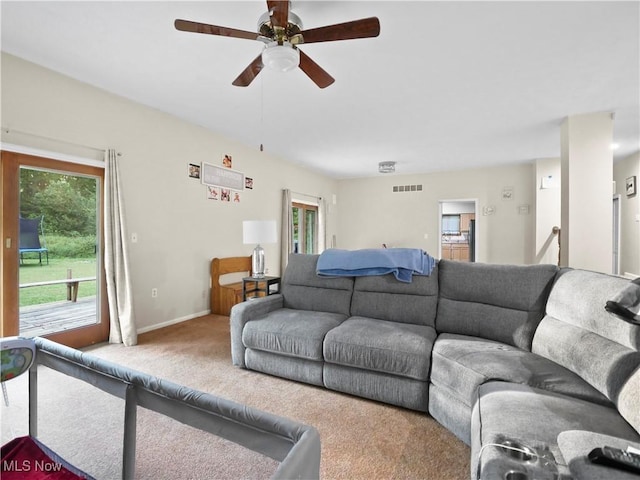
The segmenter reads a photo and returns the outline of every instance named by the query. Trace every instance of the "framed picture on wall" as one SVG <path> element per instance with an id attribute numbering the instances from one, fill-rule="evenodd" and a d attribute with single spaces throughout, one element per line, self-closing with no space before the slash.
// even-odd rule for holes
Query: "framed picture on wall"
<path id="1" fill-rule="evenodd" d="M 636 194 L 636 176 L 633 176 L 626 178 L 626 183 L 625 181 L 626 189 L 626 195 L 628 196 L 632 196 Z"/>

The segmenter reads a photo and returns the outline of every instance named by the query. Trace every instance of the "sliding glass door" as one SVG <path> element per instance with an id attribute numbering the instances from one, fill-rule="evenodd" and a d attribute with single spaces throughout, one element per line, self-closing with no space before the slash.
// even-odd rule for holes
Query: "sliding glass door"
<path id="1" fill-rule="evenodd" d="M 104 172 L 102 168 L 76 164 L 9 152 L 2 152 L 2 235 L 4 239 L 2 283 L 2 335 L 43 336 L 70 345 L 79 347 L 106 340 L 108 336 L 108 319 L 102 260 L 102 196 Z"/>
<path id="2" fill-rule="evenodd" d="M 292 203 L 293 230 L 293 248 L 294 253 L 299 253 L 310 254 L 317 253 L 317 238 L 318 210 L 317 206 L 298 203 Z"/>

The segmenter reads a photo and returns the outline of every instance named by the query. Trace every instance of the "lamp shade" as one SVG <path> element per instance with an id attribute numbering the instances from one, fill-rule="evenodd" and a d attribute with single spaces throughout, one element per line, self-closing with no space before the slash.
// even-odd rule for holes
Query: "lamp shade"
<path id="1" fill-rule="evenodd" d="M 277 234 L 276 221 L 272 220 L 261 221 L 259 220 L 252 220 L 248 221 L 243 221 L 243 244 L 262 244 L 277 243 Z"/>

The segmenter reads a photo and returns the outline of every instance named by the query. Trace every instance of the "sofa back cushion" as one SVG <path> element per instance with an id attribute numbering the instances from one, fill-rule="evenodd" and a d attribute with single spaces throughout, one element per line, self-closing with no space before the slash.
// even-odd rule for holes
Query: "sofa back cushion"
<path id="1" fill-rule="evenodd" d="M 558 276 L 549 297 L 546 314 L 535 334 L 532 348 L 533 352 L 550 359 L 575 372 L 619 406 L 629 407 L 628 389 L 631 384 L 639 382 L 640 374 L 631 381 L 632 374 L 640 364 L 640 326 L 630 324 L 607 312 L 604 307 L 607 302 L 628 285 L 628 280 L 601 273 L 571 269 L 563 269 Z M 640 400 L 635 400 L 636 408 Z M 633 425 L 638 430 L 640 425 Z"/>
<path id="2" fill-rule="evenodd" d="M 438 272 L 436 266 L 429 276 L 413 275 L 411 283 L 400 282 L 391 274 L 379 276 L 364 276 L 355 278 L 354 290 L 351 308 L 352 315 L 411 324 L 434 326 L 438 299 Z"/>
<path id="3" fill-rule="evenodd" d="M 530 351 L 534 332 L 543 316 L 546 301 L 558 268 L 552 265 L 535 265 L 525 266 L 470 263 L 442 260 L 438 264 L 439 271 L 440 293 L 436 321 L 436 331 L 441 332 L 473 336 L 498 341 Z"/>
<path id="4" fill-rule="evenodd" d="M 316 273 L 316 266 L 319 255 L 303 254 L 290 254 L 287 266 L 282 279 L 281 292 L 283 296 L 285 308 L 326 312 L 349 315 L 354 282 L 353 277 L 319 277 Z"/>

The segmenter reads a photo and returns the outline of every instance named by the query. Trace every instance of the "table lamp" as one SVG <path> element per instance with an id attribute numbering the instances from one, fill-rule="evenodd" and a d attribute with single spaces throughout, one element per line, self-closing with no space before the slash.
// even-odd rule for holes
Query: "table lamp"
<path id="1" fill-rule="evenodd" d="M 264 278 L 265 274 L 265 259 L 264 250 L 260 244 L 277 243 L 277 234 L 276 221 L 272 220 L 263 221 L 255 220 L 243 221 L 243 244 L 256 244 L 252 254 L 252 276 L 255 278 Z"/>

